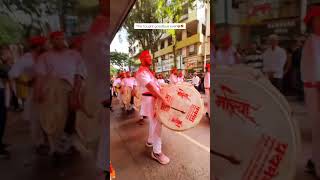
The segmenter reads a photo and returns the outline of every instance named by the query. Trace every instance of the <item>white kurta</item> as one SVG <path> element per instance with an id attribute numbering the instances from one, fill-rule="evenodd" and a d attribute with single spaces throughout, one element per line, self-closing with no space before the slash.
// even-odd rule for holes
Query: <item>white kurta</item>
<path id="1" fill-rule="evenodd" d="M 33 90 L 31 86 L 29 95 L 26 100 L 24 114 L 24 119 L 30 121 L 31 134 L 33 142 L 36 146 L 40 145 L 40 144 L 44 143 L 44 136 L 41 130 L 38 111 L 35 106 L 34 106 L 32 101 L 33 97 Z M 34 68 L 35 62 L 32 53 L 27 53 L 24 55 L 13 65 L 8 74 L 10 79 L 14 80 L 23 74 L 25 74 L 31 78 L 35 77 L 35 72 Z"/>
<path id="2" fill-rule="evenodd" d="M 283 78 L 284 72 L 284 67 L 287 60 L 287 56 L 286 51 L 282 48 L 278 46 L 273 50 L 270 48 L 265 51 L 262 56 L 263 60 L 263 71 L 266 72 L 274 72 L 273 78 Z"/>
<path id="3" fill-rule="evenodd" d="M 217 65 L 231 65 L 236 64 L 236 56 L 238 56 L 236 49 L 233 47 L 231 47 L 226 50 L 219 49 L 216 53 L 216 58 L 214 63 Z"/>
<path id="4" fill-rule="evenodd" d="M 301 73 L 303 82 L 306 83 L 312 84 L 312 86 L 307 88 L 306 84 L 304 88 L 305 94 L 305 98 L 307 109 L 308 114 L 311 121 L 312 129 L 312 158 L 315 163 L 315 167 L 317 176 L 320 177 L 320 142 L 317 140 L 320 139 L 320 80 L 320 36 L 312 34 L 305 43 L 302 54 L 301 69 Z"/>
<path id="5" fill-rule="evenodd" d="M 171 73 L 169 80 L 171 85 L 172 84 L 176 84 L 178 81 L 178 77 L 176 75 L 172 74 Z"/>
<path id="6" fill-rule="evenodd" d="M 194 76 L 192 79 L 192 83 L 193 85 L 198 87 L 200 83 L 200 79 L 199 76 Z"/>
<path id="7" fill-rule="evenodd" d="M 161 135 L 162 127 L 161 122 L 155 118 L 154 106 L 155 104 L 155 98 L 151 96 L 142 96 L 141 103 L 141 115 L 146 116 L 149 120 L 149 131 L 148 142 L 153 144 L 153 149 L 154 153 L 161 153 L 162 149 Z M 139 71 L 136 75 L 136 79 L 140 87 L 142 94 L 149 92 L 147 88 L 146 89 L 146 85 L 152 82 L 156 85 L 159 91 L 160 91 L 160 85 L 158 84 L 156 79 L 152 74 L 147 68 L 140 67 Z"/>

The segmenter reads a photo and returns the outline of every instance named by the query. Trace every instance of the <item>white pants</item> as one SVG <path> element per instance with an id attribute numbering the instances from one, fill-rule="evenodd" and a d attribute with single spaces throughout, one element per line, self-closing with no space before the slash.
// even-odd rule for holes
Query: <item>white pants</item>
<path id="1" fill-rule="evenodd" d="M 205 89 L 206 100 L 207 106 L 207 112 L 210 118 L 210 89 Z"/>
<path id="2" fill-rule="evenodd" d="M 142 96 L 141 101 L 141 108 L 140 115 L 143 116 L 147 116 L 147 117 L 149 121 L 149 129 L 148 142 L 153 144 L 153 152 L 158 154 L 162 152 L 162 146 L 161 137 L 162 125 L 160 121 L 154 116 L 154 108 L 155 100 L 153 97 L 149 96 Z"/>
<path id="3" fill-rule="evenodd" d="M 161 136 L 162 126 L 161 122 L 154 117 L 148 117 L 149 123 L 149 129 L 148 142 L 151 142 L 153 145 L 153 152 L 157 154 L 161 153 L 162 151 L 162 147 Z"/>
<path id="4" fill-rule="evenodd" d="M 320 177 L 320 140 L 319 142 L 320 136 L 320 89 L 314 88 L 304 88 L 305 92 L 305 99 L 307 107 L 307 111 L 308 113 L 310 121 L 311 119 L 312 133 L 312 159 L 315 163 L 315 167 L 316 171 L 318 177 Z"/>

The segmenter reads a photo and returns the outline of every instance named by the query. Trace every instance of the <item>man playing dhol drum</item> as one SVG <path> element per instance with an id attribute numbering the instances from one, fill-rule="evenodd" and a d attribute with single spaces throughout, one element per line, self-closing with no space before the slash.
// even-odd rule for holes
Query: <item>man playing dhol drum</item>
<path id="1" fill-rule="evenodd" d="M 154 112 L 155 100 L 156 98 L 160 98 L 163 102 L 164 105 L 169 106 L 169 103 L 165 99 L 160 93 L 160 86 L 155 78 L 149 69 L 152 64 L 152 59 L 148 50 L 144 50 L 140 55 L 141 65 L 136 75 L 136 79 L 138 84 L 140 85 L 140 89 L 142 94 L 141 103 L 141 115 L 146 116 L 149 120 L 149 136 L 146 145 L 148 147 L 153 147 L 153 150 L 151 154 L 152 158 L 159 162 L 160 164 L 164 165 L 169 163 L 170 159 L 162 152 L 161 137 L 161 133 L 162 125 L 160 121 L 155 118 L 155 110 Z"/>

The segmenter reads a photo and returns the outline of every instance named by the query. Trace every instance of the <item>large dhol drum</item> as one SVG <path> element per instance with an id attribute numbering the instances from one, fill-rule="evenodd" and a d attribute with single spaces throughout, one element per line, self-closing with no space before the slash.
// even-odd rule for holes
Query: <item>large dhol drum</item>
<path id="1" fill-rule="evenodd" d="M 169 103 L 170 103 L 171 107 L 164 106 L 161 100 L 157 100 L 155 110 L 157 116 L 163 124 L 163 125 L 172 130 L 179 131 L 183 131 L 195 127 L 200 121 L 203 116 L 204 112 L 204 104 L 200 94 L 194 87 L 184 84 L 179 84 L 175 85 L 171 85 L 161 88 L 161 94 L 163 94 Z"/>
<path id="2" fill-rule="evenodd" d="M 251 68 L 239 65 L 230 67 L 218 67 L 214 69 L 215 73 L 213 77 L 213 118 L 212 131 L 214 135 L 211 141 L 212 148 L 215 152 L 213 155 L 214 163 L 212 164 L 214 169 L 214 174 L 218 179 L 229 180 L 234 180 L 238 179 L 245 180 L 258 180 L 262 179 L 285 180 L 290 180 L 294 178 L 296 167 L 296 162 L 300 148 L 300 137 L 298 124 L 293 120 L 290 106 L 286 100 L 262 73 Z"/>

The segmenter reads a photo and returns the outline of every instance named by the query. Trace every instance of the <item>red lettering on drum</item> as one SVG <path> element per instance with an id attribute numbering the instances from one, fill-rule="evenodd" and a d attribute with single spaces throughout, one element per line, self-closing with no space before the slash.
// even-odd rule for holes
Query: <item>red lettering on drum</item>
<path id="1" fill-rule="evenodd" d="M 183 99 L 187 99 L 187 100 L 191 101 L 189 97 L 191 96 L 188 94 L 183 90 L 179 88 L 177 92 L 177 95 Z"/>
<path id="2" fill-rule="evenodd" d="M 176 127 L 181 128 L 182 126 L 182 121 L 177 118 L 173 117 L 171 120 L 174 124 L 175 122 Z"/>
<path id="3" fill-rule="evenodd" d="M 242 180 L 271 180 L 275 177 L 279 175 L 281 172 L 279 172 L 279 168 L 286 154 L 288 148 L 288 144 L 282 143 L 275 138 L 274 138 L 270 136 L 262 135 L 258 143 L 258 146 L 255 147 L 257 151 L 253 156 L 248 167 L 243 175 Z"/>
<path id="4" fill-rule="evenodd" d="M 235 99 L 234 97 L 230 98 L 228 94 L 236 94 L 238 93 L 225 85 L 221 85 L 221 89 L 223 93 L 223 95 L 216 95 L 216 97 L 215 104 L 223 110 L 229 113 L 230 115 L 231 116 L 236 115 L 241 118 L 243 117 L 250 122 L 256 125 L 257 126 L 258 125 L 254 118 L 251 115 L 252 110 L 256 110 L 259 109 L 252 106 L 252 105 L 242 100 Z"/>
<path id="5" fill-rule="evenodd" d="M 199 112 L 200 108 L 200 107 L 195 105 L 191 105 L 187 115 L 186 117 L 187 119 L 188 120 L 192 122 L 194 122 Z"/>
<path id="6" fill-rule="evenodd" d="M 166 106 L 162 103 L 161 102 L 161 106 L 160 109 L 167 112 L 170 110 L 170 107 Z M 171 96 L 167 94 L 165 97 L 165 98 L 168 102 L 170 105 L 172 101 L 172 96 Z"/>

